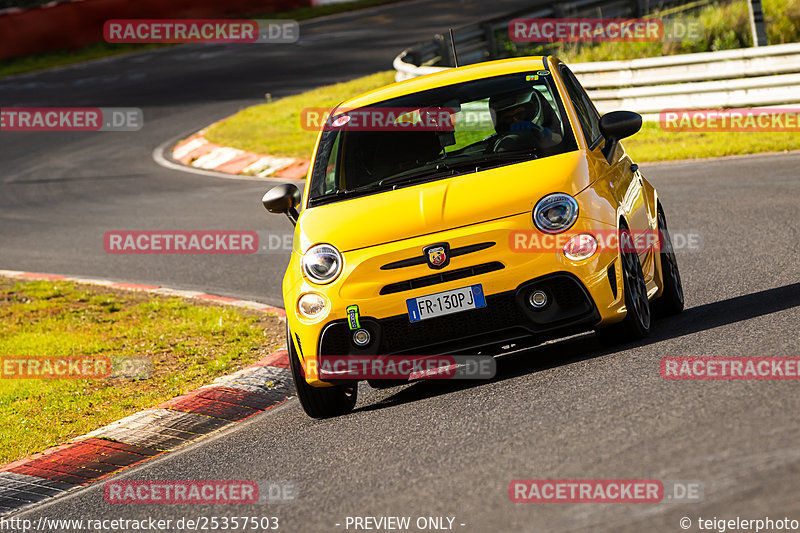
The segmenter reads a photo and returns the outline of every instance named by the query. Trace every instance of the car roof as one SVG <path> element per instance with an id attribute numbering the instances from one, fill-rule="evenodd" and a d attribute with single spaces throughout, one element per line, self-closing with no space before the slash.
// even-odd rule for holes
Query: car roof
<path id="1" fill-rule="evenodd" d="M 498 60 L 473 64 L 422 76 L 383 87 L 360 95 L 342 103 L 341 107 L 352 109 L 365 106 L 393 98 L 434 88 L 482 78 L 496 76 L 529 70 L 534 72 L 545 69 L 544 56 L 529 56 L 525 57 Z"/>

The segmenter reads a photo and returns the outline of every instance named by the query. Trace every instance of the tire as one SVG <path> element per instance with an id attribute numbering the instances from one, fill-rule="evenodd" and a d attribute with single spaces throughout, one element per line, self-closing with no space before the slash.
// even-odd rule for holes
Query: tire
<path id="1" fill-rule="evenodd" d="M 299 400 L 304 410 L 308 416 L 319 419 L 335 417 L 346 414 L 352 411 L 356 403 L 358 388 L 357 383 L 320 388 L 313 387 L 306 382 L 300 361 L 293 342 L 291 333 L 287 328 L 287 346 L 293 379 Z"/>
<path id="2" fill-rule="evenodd" d="M 651 314 L 643 272 L 636 251 L 631 250 L 632 246 L 623 246 L 624 242 L 631 242 L 629 229 L 623 226 L 619 230 L 620 256 L 622 267 L 623 291 L 627 313 L 623 321 L 608 327 L 596 330 L 597 337 L 605 344 L 613 344 L 645 338 L 650 332 Z"/>
<path id="3" fill-rule="evenodd" d="M 659 204 L 657 213 L 658 227 L 661 238 L 660 244 L 661 248 L 659 254 L 663 287 L 662 294 L 653 303 L 654 310 L 665 316 L 677 314 L 684 310 L 684 296 L 681 279 L 673 246 L 668 232 L 666 220 L 663 210 Z"/>

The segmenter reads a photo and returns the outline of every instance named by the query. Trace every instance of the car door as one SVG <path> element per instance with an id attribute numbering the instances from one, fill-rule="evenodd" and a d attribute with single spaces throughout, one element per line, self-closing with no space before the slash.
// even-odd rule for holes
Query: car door
<path id="1" fill-rule="evenodd" d="M 643 180 L 638 170 L 634 170 L 633 162 L 618 142 L 608 154 L 604 154 L 605 143 L 600 130 L 600 115 L 584 89 L 569 68 L 562 64 L 560 68 L 560 72 L 571 101 L 578 117 L 588 148 L 589 165 L 596 179 L 607 180 L 609 186 L 613 191 L 631 230 L 635 232 L 649 230 L 650 226 Z M 639 249 L 639 257 L 647 280 L 652 273 L 652 255 L 649 250 Z"/>

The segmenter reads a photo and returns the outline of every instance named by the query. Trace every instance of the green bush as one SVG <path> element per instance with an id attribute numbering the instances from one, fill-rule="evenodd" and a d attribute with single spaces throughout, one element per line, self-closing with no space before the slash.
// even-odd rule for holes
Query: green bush
<path id="1" fill-rule="evenodd" d="M 599 43 L 562 43 L 543 45 L 527 45 L 519 43 L 506 42 L 506 50 L 511 56 L 551 54 L 571 63 L 618 60 L 743 48 L 753 46 L 747 1 L 738 0 L 731 2 L 718 2 L 690 11 L 673 15 L 682 18 L 698 18 L 704 25 L 704 38 L 698 42 L 691 42 Z M 765 14 L 769 44 L 780 44 L 800 41 L 800 0 L 762 0 Z"/>

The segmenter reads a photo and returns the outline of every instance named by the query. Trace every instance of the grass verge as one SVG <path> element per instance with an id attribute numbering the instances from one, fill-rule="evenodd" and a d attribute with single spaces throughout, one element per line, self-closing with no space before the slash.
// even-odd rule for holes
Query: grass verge
<path id="1" fill-rule="evenodd" d="M 50 68 L 59 67 L 126 53 L 139 52 L 171 45 L 167 44 L 113 44 L 102 42 L 80 49 L 49 52 L 25 57 L 8 59 L 0 61 L 0 77 L 20 74 Z M 256 14 L 246 17 L 253 19 L 291 19 L 299 21 L 396 2 L 400 0 L 359 0 L 355 1 L 306 7 L 286 12 Z"/>
<path id="2" fill-rule="evenodd" d="M 651 162 L 690 159 L 696 159 L 770 152 L 780 152 L 800 149 L 800 136 L 795 132 L 666 132 L 661 129 L 658 123 L 648 122 L 643 124 L 642 130 L 632 137 L 623 141 L 624 147 L 636 162 Z"/>
<path id="3" fill-rule="evenodd" d="M 385 71 L 350 81 L 322 87 L 303 93 L 279 99 L 269 103 L 257 105 L 243 110 L 229 118 L 213 125 L 206 130 L 206 137 L 209 141 L 253 152 L 290 157 L 310 158 L 319 130 L 304 129 L 301 125 L 301 113 L 304 108 L 332 108 L 345 100 L 364 92 L 384 86 L 394 82 L 394 71 Z"/>
<path id="4" fill-rule="evenodd" d="M 308 92 L 248 108 L 208 128 L 206 138 L 212 142 L 254 152 L 282 156 L 310 158 L 318 132 L 302 129 L 300 116 L 303 108 L 310 107 L 330 108 L 363 92 L 381 87 L 393 81 L 394 71 L 386 71 L 347 82 L 318 88 Z M 705 133 L 693 132 L 667 132 L 662 130 L 656 122 L 644 123 L 642 130 L 634 136 L 624 141 L 624 145 L 635 160 L 645 162 L 716 157 L 721 156 L 784 151 L 800 149 L 800 136 L 795 132 L 768 132 L 748 133 L 726 132 Z"/>
<path id="5" fill-rule="evenodd" d="M 216 377 L 233 372 L 267 355 L 282 344 L 283 326 L 278 318 L 254 311 L 189 302 L 180 298 L 156 296 L 65 282 L 30 281 L 24 282 L 0 278 L 0 357 L 27 356 L 94 356 L 150 358 L 152 371 L 149 378 L 65 379 L 0 379 L 0 416 L 4 422 L 0 428 L 0 465 L 59 444 L 118 419 L 209 383 Z"/>

